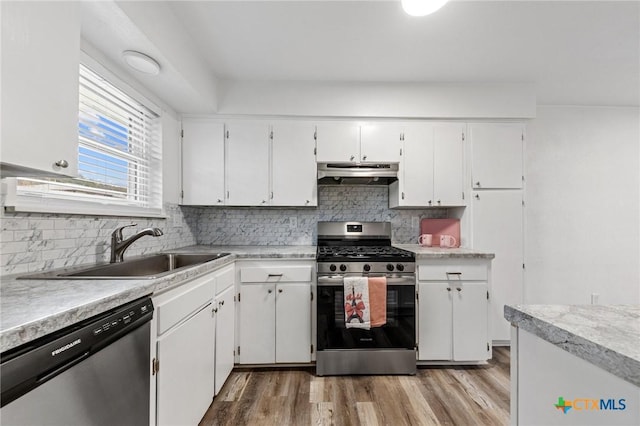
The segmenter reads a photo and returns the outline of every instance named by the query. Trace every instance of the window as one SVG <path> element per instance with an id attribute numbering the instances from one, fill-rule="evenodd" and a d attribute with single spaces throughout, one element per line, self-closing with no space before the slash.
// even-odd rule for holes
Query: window
<path id="1" fill-rule="evenodd" d="M 71 213 L 90 213 L 97 207 L 97 214 L 116 214 L 154 216 L 162 214 L 162 177 L 161 126 L 159 114 L 122 90 L 85 65 L 80 65 L 79 76 L 78 163 L 78 178 L 17 178 L 16 196 L 44 202 L 49 207 L 45 211 L 56 211 L 56 206 L 78 206 L 64 211 Z"/>

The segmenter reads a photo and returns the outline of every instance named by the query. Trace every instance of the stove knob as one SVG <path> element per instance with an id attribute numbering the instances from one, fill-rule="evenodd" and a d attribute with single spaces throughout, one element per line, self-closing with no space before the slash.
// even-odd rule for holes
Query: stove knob
<path id="1" fill-rule="evenodd" d="M 392 264 L 388 264 L 387 263 L 386 268 L 389 271 L 393 271 L 394 269 L 394 265 Z"/>
<path id="2" fill-rule="evenodd" d="M 404 271 L 404 265 L 402 264 L 397 264 L 396 267 L 397 270 L 400 271 Z"/>
<path id="3" fill-rule="evenodd" d="M 329 267 L 330 271 L 333 272 L 337 270 L 335 269 L 337 269 L 335 264 L 331 264 Z"/>
<path id="4" fill-rule="evenodd" d="M 365 264 L 363 267 L 363 269 L 365 272 L 369 272 L 371 270 L 371 266 L 369 264 Z"/>
<path id="5" fill-rule="evenodd" d="M 340 271 L 345 272 L 347 270 L 347 266 L 345 264 L 341 264 L 340 267 Z"/>

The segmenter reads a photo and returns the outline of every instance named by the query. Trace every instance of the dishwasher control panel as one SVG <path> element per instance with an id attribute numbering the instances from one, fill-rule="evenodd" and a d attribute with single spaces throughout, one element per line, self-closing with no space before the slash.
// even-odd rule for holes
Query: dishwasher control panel
<path id="1" fill-rule="evenodd" d="M 149 301 L 130 308 L 130 310 L 124 310 L 124 312 L 119 312 L 97 323 L 93 330 L 93 336 L 99 336 L 105 333 L 109 332 L 110 334 L 118 331 L 135 321 L 136 321 L 153 312 L 153 306 L 150 299 Z"/>

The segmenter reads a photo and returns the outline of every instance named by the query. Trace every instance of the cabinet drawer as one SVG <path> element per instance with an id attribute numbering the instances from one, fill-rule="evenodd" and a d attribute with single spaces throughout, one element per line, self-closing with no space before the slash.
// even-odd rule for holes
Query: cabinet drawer
<path id="1" fill-rule="evenodd" d="M 488 277 L 487 265 L 478 263 L 465 264 L 459 263 L 448 263 L 444 264 L 424 265 L 418 265 L 418 281 L 440 281 L 453 280 L 476 281 L 486 281 Z"/>
<path id="2" fill-rule="evenodd" d="M 240 269 L 240 281 L 244 283 L 259 282 L 307 282 L 311 281 L 311 266 L 273 266 L 271 267 L 245 267 Z"/>
<path id="3" fill-rule="evenodd" d="M 229 287 L 233 285 L 235 276 L 235 270 L 233 266 L 228 266 L 228 267 L 220 271 L 216 274 L 216 295 L 220 294 Z"/>
<path id="4" fill-rule="evenodd" d="M 211 276 L 195 280 L 193 283 L 186 284 L 184 288 L 180 288 L 160 296 L 155 300 L 157 315 L 158 336 L 160 335 L 212 300 L 215 290 L 215 279 Z"/>

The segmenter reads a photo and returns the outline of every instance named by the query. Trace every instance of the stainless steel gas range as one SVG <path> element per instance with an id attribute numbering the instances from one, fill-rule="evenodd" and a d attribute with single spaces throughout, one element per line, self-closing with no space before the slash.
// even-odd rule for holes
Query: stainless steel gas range
<path id="1" fill-rule="evenodd" d="M 317 278 L 317 348 L 316 369 L 317 375 L 366 374 L 416 374 L 415 334 L 415 254 L 391 246 L 391 225 L 387 222 L 318 222 Z M 386 288 L 384 324 L 368 328 L 350 328 L 346 312 L 350 311 L 349 303 L 354 302 L 356 292 L 350 297 L 351 290 L 345 290 L 346 277 L 361 277 L 365 278 L 384 277 Z"/>

